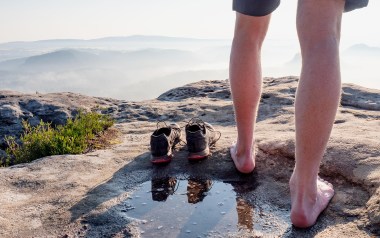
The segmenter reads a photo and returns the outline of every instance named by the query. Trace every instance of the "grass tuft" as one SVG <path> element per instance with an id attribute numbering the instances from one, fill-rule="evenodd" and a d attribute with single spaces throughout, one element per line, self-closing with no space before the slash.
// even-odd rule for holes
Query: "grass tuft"
<path id="1" fill-rule="evenodd" d="M 6 143 L 8 144 L 6 160 L 1 162 L 1 166 L 7 166 L 15 164 L 31 162 L 32 161 L 39 158 L 52 155 L 73 154 L 79 154 L 87 152 L 95 148 L 100 148 L 107 143 L 103 135 L 110 136 L 110 133 L 105 133 L 106 130 L 112 126 L 114 122 L 109 116 L 96 113 L 95 112 L 87 113 L 80 112 L 75 119 L 68 119 L 66 125 L 60 125 L 56 127 L 52 127 L 51 123 L 47 123 L 42 121 L 36 127 L 32 127 L 27 121 L 23 121 L 24 132 L 20 139 L 21 143 L 17 143 L 15 137 L 6 137 Z M 115 136 L 115 132 L 111 134 Z"/>

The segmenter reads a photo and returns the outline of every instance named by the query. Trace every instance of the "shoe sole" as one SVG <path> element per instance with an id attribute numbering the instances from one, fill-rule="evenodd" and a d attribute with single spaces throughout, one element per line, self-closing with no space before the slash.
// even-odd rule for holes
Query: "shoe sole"
<path id="1" fill-rule="evenodd" d="M 170 163 L 172 159 L 172 155 L 164 155 L 166 156 L 162 156 L 154 157 L 156 156 L 151 156 L 151 163 L 156 164 L 165 164 Z"/>
<path id="2" fill-rule="evenodd" d="M 188 160 L 193 161 L 200 160 L 204 159 L 208 157 L 210 153 L 210 149 L 208 148 L 207 148 L 204 150 L 199 152 L 193 153 L 189 153 L 188 156 Z"/>

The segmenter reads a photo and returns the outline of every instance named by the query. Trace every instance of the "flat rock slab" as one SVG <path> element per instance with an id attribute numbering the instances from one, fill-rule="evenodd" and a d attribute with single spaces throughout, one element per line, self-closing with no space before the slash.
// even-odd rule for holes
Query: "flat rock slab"
<path id="1" fill-rule="evenodd" d="M 140 102 L 112 101 L 101 109 L 119 120 L 116 126 L 121 132 L 121 143 L 105 150 L 96 151 L 83 155 L 67 155 L 47 157 L 30 163 L 0 169 L 0 186 L 0 237 L 144 237 L 139 227 L 140 221 L 127 216 L 124 205 L 138 185 L 155 178 L 171 176 L 180 179 L 195 177 L 210 179 L 215 181 L 242 182 L 253 186 L 236 192 L 253 206 L 268 206 L 283 211 L 280 223 L 274 212 L 268 215 L 268 225 L 273 228 L 271 232 L 257 231 L 245 231 L 223 235 L 230 237 L 372 237 L 380 234 L 380 112 L 378 108 L 380 91 L 371 90 L 352 85 L 345 85 L 343 89 L 346 94 L 338 113 L 330 141 L 321 168 L 321 175 L 335 186 L 336 194 L 328 208 L 320 217 L 316 225 L 309 229 L 296 229 L 291 226 L 289 217 L 290 205 L 288 183 L 294 164 L 294 95 L 298 79 L 293 77 L 277 78 L 267 78 L 264 82 L 264 91 L 260 107 L 256 134 L 257 142 L 257 167 L 251 175 L 241 175 L 235 170 L 227 149 L 236 138 L 236 129 L 234 121 L 234 114 L 227 81 L 203 81 L 172 90 L 162 95 L 158 99 Z M 186 146 L 178 146 L 172 162 L 166 166 L 153 166 L 150 162 L 149 144 L 150 136 L 156 127 L 157 120 L 176 122 L 183 126 L 194 115 L 214 125 L 223 135 L 213 149 L 212 154 L 208 159 L 195 163 L 189 163 L 186 158 Z M 354 103 L 359 98 L 361 103 Z"/>

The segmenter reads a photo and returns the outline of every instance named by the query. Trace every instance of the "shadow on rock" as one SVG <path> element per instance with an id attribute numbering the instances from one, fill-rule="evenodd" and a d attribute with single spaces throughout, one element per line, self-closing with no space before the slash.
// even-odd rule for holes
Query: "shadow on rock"
<path id="1" fill-rule="evenodd" d="M 117 235 L 126 236 L 139 236 L 140 231 L 138 227 L 142 220 L 129 217 L 127 212 L 130 208 L 127 202 L 132 192 L 139 188 L 139 185 L 151 180 L 149 189 L 151 194 L 148 198 L 164 203 L 173 193 L 169 191 L 174 189 L 178 181 L 187 180 L 187 187 L 188 202 L 200 203 L 207 198 L 210 186 L 215 181 L 231 184 L 236 195 L 236 211 L 238 215 L 236 223 L 245 228 L 232 236 L 265 234 L 280 237 L 309 237 L 320 233 L 332 226 L 336 226 L 354 221 L 361 214 L 355 214 L 355 209 L 365 205 L 365 201 L 347 201 L 353 204 L 351 216 L 347 215 L 349 210 L 339 204 L 341 199 L 350 199 L 345 191 L 348 185 L 342 182 L 336 185 L 337 197 L 320 217 L 316 225 L 309 229 L 297 229 L 291 226 L 289 217 L 290 209 L 290 201 L 288 189 L 288 181 L 294 163 L 288 159 L 276 157 L 259 153 L 257 169 L 251 175 L 241 175 L 237 173 L 228 154 L 228 150 L 219 150 L 214 152 L 210 158 L 196 163 L 189 163 L 186 159 L 186 151 L 176 151 L 173 161 L 165 166 L 153 166 L 150 162 L 150 153 L 145 153 L 138 156 L 131 162 L 116 172 L 111 179 L 89 191 L 87 195 L 70 209 L 72 215 L 71 221 L 81 223 L 80 233 L 86 237 L 108 237 Z M 208 225 L 208 229 L 213 229 L 218 224 L 219 220 L 212 220 Z M 273 229 L 265 228 L 270 225 Z M 149 210 L 145 211 L 149 217 Z M 168 180 L 164 178 L 173 178 Z"/>

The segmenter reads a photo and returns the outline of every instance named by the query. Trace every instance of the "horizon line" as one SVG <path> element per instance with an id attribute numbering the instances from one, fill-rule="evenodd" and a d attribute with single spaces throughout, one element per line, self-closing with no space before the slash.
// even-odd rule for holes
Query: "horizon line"
<path id="1" fill-rule="evenodd" d="M 231 38 L 204 38 L 196 37 L 182 36 L 162 35 L 137 34 L 132 34 L 130 35 L 115 35 L 99 37 L 89 38 L 50 38 L 46 39 L 26 40 L 2 41 L 0 41 L 0 44 L 21 43 L 30 43 L 48 41 L 68 41 L 72 40 L 79 41 L 83 41 L 100 40 L 110 38 L 121 38 L 142 37 L 155 37 L 168 38 L 179 39 L 200 40 L 232 40 L 232 36 Z"/>

